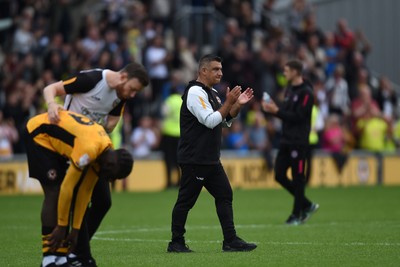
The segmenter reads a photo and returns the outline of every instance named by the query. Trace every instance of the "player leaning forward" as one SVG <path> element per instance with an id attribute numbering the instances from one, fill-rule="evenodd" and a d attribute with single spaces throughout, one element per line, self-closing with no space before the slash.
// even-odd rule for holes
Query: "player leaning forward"
<path id="1" fill-rule="evenodd" d="M 118 71 L 106 69 L 99 69 L 85 70 L 65 80 L 51 84 L 44 88 L 43 93 L 45 100 L 48 105 L 48 116 L 50 124 L 58 124 L 60 120 L 59 113 L 60 108 L 80 113 L 101 124 L 108 133 L 114 129 L 123 113 L 124 106 L 127 100 L 132 98 L 148 84 L 149 80 L 147 72 L 141 64 L 134 62 L 127 65 Z M 69 264 L 73 266 L 97 266 L 91 254 L 90 245 L 90 240 L 98 228 L 105 215 L 111 206 L 111 196 L 109 182 L 105 179 L 99 179 L 95 186 L 91 199 L 91 204 L 83 221 L 83 226 L 79 234 L 77 246 L 68 257 Z M 45 201 L 42 208 L 42 212 L 53 208 L 50 203 L 56 201 L 59 188 L 56 185 L 48 188 L 48 196 L 53 200 Z M 51 220 L 42 217 L 42 235 L 44 236 L 50 233 L 55 226 Z M 64 107 L 58 105 L 55 101 L 55 97 L 66 95 Z M 44 253 L 44 257 L 49 254 Z"/>
<path id="2" fill-rule="evenodd" d="M 57 256 L 65 255 L 68 249 L 74 249 L 77 243 L 78 235 L 87 206 L 90 201 L 93 190 L 98 180 L 124 178 L 132 171 L 133 161 L 131 154 L 125 149 L 114 150 L 110 139 L 103 127 L 83 115 L 68 111 L 59 111 L 59 124 L 50 124 L 47 112 L 36 116 L 29 120 L 26 127 L 27 133 L 25 137 L 30 177 L 38 179 L 44 191 L 44 201 L 48 207 L 41 212 L 42 220 L 50 220 L 52 224 L 57 225 L 50 234 L 44 236 L 43 248 L 44 258 L 41 266 L 69 266 L 64 257 L 64 263 L 57 264 Z M 59 195 L 58 202 L 54 200 L 53 194 Z M 71 162 L 66 170 L 66 158 Z M 59 188 L 59 192 L 55 192 L 54 188 Z M 69 226 L 72 228 L 69 233 Z"/>

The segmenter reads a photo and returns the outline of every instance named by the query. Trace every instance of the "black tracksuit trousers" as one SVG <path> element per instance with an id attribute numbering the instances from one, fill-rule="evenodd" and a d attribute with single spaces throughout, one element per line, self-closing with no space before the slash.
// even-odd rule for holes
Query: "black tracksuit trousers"
<path id="1" fill-rule="evenodd" d="M 281 144 L 276 158 L 275 167 L 275 177 L 276 181 L 284 187 L 288 192 L 294 196 L 294 203 L 292 213 L 298 217 L 300 216 L 302 211 L 307 208 L 311 206 L 311 202 L 306 198 L 305 193 L 306 180 L 305 173 L 305 161 L 307 157 L 308 149 L 306 145 L 304 146 Z M 292 180 L 287 177 L 287 172 L 290 167 L 291 169 Z"/>
<path id="2" fill-rule="evenodd" d="M 230 242 L 236 235 L 233 219 L 233 207 L 232 209 L 233 193 L 228 178 L 221 164 L 213 165 L 195 165 L 183 164 L 185 165 L 180 165 L 182 172 L 181 182 L 179 190 L 178 198 L 175 204 L 172 214 L 172 224 L 171 228 L 172 232 L 172 241 L 179 242 L 184 242 L 185 225 L 189 211 L 195 204 L 201 191 L 204 186 L 213 197 L 214 197 L 217 214 L 223 231 L 224 240 Z"/>

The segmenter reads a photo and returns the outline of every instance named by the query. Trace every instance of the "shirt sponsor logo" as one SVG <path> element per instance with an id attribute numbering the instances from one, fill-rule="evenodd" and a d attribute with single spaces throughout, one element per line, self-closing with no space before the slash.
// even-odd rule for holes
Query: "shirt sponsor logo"
<path id="1" fill-rule="evenodd" d="M 196 176 L 196 179 L 202 181 L 204 180 L 204 177 L 200 177 Z"/>

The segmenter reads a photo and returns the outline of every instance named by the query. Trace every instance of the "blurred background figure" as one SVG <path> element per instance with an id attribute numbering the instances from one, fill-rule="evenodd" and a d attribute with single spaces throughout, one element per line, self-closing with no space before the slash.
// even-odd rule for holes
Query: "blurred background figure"
<path id="1" fill-rule="evenodd" d="M 0 111 L 0 158 L 3 159 L 10 159 L 14 155 L 13 148 L 13 144 L 16 143 L 19 139 L 19 135 L 17 130 L 15 127 L 14 122 L 12 118 L 6 119 L 4 119 L 3 114 L 4 113 Z"/>
<path id="2" fill-rule="evenodd" d="M 179 88 L 172 87 L 169 96 L 165 100 L 162 107 L 162 115 L 161 138 L 161 149 L 163 153 L 163 159 L 165 164 L 166 172 L 167 184 L 167 188 L 174 187 L 178 186 L 180 181 L 180 171 L 179 166 L 177 162 L 177 151 L 180 134 L 180 110 L 182 103 L 182 98 Z"/>
<path id="3" fill-rule="evenodd" d="M 261 154 L 264 160 L 264 168 L 270 173 L 273 169 L 272 145 L 270 141 L 270 136 L 269 132 L 271 127 L 271 123 L 266 120 L 264 115 L 261 110 L 261 104 L 257 101 L 253 101 L 253 102 L 249 111 L 247 114 L 246 123 L 249 130 L 248 134 L 249 144 L 249 149 L 257 151 Z"/>
<path id="4" fill-rule="evenodd" d="M 243 126 L 242 122 L 239 119 L 232 124 L 231 129 L 226 138 L 227 138 L 226 145 L 227 143 L 227 149 L 234 150 L 239 154 L 244 155 L 249 151 L 248 139 L 248 132 Z"/>
<path id="5" fill-rule="evenodd" d="M 322 135 L 322 140 L 321 145 L 322 149 L 330 153 L 334 161 L 337 168 L 338 173 L 341 174 L 344 166 L 347 160 L 347 151 L 345 150 L 346 146 L 346 133 L 341 123 L 340 116 L 337 114 L 333 114 L 328 117 Z"/>
<path id="6" fill-rule="evenodd" d="M 132 133 L 130 137 L 130 142 L 132 149 L 132 153 L 134 158 L 141 159 L 148 157 L 153 149 L 157 146 L 158 142 L 158 138 L 153 128 L 153 121 L 150 116 L 145 116 L 140 119 L 139 126 L 133 129 Z"/>

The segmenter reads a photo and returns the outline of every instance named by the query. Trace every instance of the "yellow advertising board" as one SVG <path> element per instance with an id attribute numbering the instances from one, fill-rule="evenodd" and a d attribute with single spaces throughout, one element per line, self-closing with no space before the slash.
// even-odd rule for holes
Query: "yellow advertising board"
<path id="1" fill-rule="evenodd" d="M 400 159 L 399 155 L 393 155 L 389 156 L 385 156 L 383 160 L 383 184 L 386 185 L 400 185 Z"/>
<path id="2" fill-rule="evenodd" d="M 116 181 L 115 190 L 120 191 L 160 191 L 165 189 L 167 183 L 166 178 L 166 172 L 163 160 L 135 160 L 135 161 L 132 173 L 125 179 Z"/>
<path id="3" fill-rule="evenodd" d="M 316 154 L 313 159 L 311 178 L 309 182 L 309 187 L 327 187 L 344 186 L 367 185 L 375 185 L 379 183 L 378 178 L 378 160 L 374 155 L 365 153 L 355 153 L 350 155 L 341 173 L 339 173 L 332 157 L 327 154 Z M 222 157 L 222 163 L 233 188 L 281 188 L 279 184 L 275 181 L 274 171 L 265 169 L 264 160 L 260 157 L 253 157 L 240 158 L 236 157 Z M 126 180 L 120 180 L 115 183 L 115 191 L 160 191 L 165 189 L 166 185 L 166 175 L 164 163 L 161 159 L 154 159 L 150 160 L 135 160 L 133 171 Z M 28 178 L 28 170 L 26 161 L 22 160 L 13 162 L 15 161 L 0 162 L 0 194 L 31 193 L 40 193 L 42 192 L 39 182 L 34 179 Z M 390 156 L 384 155 L 382 162 L 382 183 L 385 185 L 400 185 L 400 156 Z M 290 170 L 288 170 L 288 175 L 290 178 Z"/>
<path id="4" fill-rule="evenodd" d="M 339 172 L 333 159 L 333 158 L 327 155 L 321 155 L 313 158 L 312 171 L 310 182 L 310 187 L 318 187 L 322 186 L 326 187 L 343 186 L 366 185 L 375 185 L 378 183 L 377 170 L 378 162 L 374 156 L 364 155 L 350 155 L 347 160 L 346 164 L 345 164 L 341 173 Z"/>
<path id="5" fill-rule="evenodd" d="M 19 162 L 0 162 L 0 193 L 3 194 L 28 193 L 38 193 L 42 192 L 40 184 L 36 179 L 29 178 L 29 175 L 27 163 L 23 161 Z"/>
<path id="6" fill-rule="evenodd" d="M 233 188 L 276 188 L 280 186 L 275 182 L 274 177 L 273 170 L 267 170 L 264 166 L 264 160 L 261 158 L 239 158 L 234 159 L 221 159 L 222 163 Z"/>

